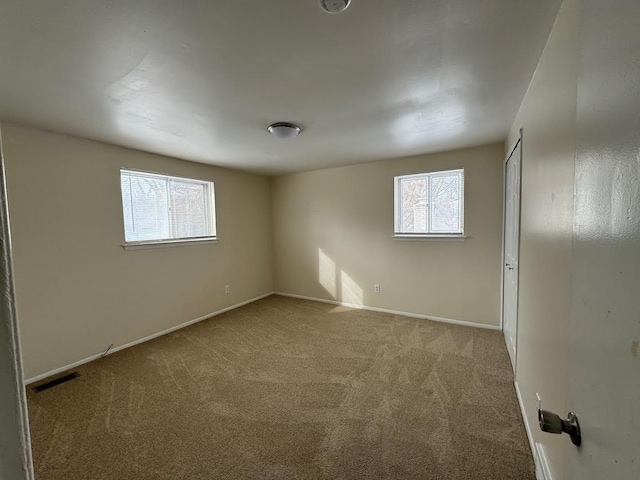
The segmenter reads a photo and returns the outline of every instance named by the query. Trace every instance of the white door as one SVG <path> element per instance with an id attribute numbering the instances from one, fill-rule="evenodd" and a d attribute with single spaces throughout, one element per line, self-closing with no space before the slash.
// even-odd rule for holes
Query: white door
<path id="1" fill-rule="evenodd" d="M 572 256 L 568 410 L 576 412 L 582 431 L 582 444 L 579 448 L 569 445 L 566 480 L 640 480 L 640 116 L 640 2 L 636 0 L 583 0 L 581 21 L 581 74 L 578 89 L 574 230 Z"/>
<path id="2" fill-rule="evenodd" d="M 503 271 L 503 329 L 508 350 L 514 370 L 515 371 L 517 339 L 518 295 L 518 272 L 520 213 L 520 186 L 521 142 L 519 141 L 506 162 L 505 175 L 505 205 Z"/>

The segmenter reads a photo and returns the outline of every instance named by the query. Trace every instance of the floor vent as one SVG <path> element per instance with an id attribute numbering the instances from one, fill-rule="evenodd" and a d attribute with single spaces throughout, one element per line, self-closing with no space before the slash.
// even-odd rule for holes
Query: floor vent
<path id="1" fill-rule="evenodd" d="M 71 372 L 42 384 L 35 386 L 34 389 L 37 392 L 41 392 L 61 384 L 69 381 L 78 377 L 80 375 L 76 372 Z"/>

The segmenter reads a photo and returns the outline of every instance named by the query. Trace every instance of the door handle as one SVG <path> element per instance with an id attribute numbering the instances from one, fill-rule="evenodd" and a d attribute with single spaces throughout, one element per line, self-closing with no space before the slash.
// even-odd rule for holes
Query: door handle
<path id="1" fill-rule="evenodd" d="M 575 413 L 571 412 L 568 413 L 567 420 L 561 419 L 559 415 L 545 410 L 539 409 L 538 412 L 538 419 L 541 430 L 548 433 L 557 434 L 568 433 L 573 444 L 577 446 L 581 446 L 581 432 L 578 419 Z"/>

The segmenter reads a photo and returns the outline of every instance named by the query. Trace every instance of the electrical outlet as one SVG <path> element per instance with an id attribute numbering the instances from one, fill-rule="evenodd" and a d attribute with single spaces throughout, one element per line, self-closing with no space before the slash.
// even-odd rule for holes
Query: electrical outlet
<path id="1" fill-rule="evenodd" d="M 229 294 L 230 290 L 230 289 L 229 285 L 225 285 L 224 289 L 225 293 L 225 294 Z"/>
<path id="2" fill-rule="evenodd" d="M 378 284 L 374 284 L 374 293 L 380 293 L 380 285 Z"/>

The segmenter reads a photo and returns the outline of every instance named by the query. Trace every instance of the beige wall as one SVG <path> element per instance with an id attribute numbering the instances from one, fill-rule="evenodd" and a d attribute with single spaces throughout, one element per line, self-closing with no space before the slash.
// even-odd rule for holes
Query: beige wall
<path id="1" fill-rule="evenodd" d="M 540 393 L 544 408 L 565 415 L 568 378 L 568 326 L 570 299 L 570 276 L 572 233 L 578 51 L 579 0 L 566 0 L 561 8 L 550 38 L 510 132 L 507 148 L 517 141 L 519 128 L 523 127 L 522 172 L 522 205 L 520 261 L 519 319 L 517 341 L 517 364 L 516 379 L 523 399 L 527 420 L 539 449 L 549 465 L 553 480 L 563 479 L 568 438 L 542 433 L 538 427 L 535 406 L 536 392 Z"/>
<path id="2" fill-rule="evenodd" d="M 503 190 L 502 186 L 504 145 L 498 144 L 449 152 L 283 176 L 272 179 L 272 192 L 276 291 L 495 326 L 499 325 L 502 204 Z M 465 241 L 410 241 L 393 239 L 393 178 L 397 175 L 461 168 L 465 168 L 465 232 L 470 238 Z M 381 284 L 381 294 L 372 293 L 375 283 Z"/>
<path id="3" fill-rule="evenodd" d="M 117 347 L 229 306 L 272 291 L 272 260 L 269 180 L 265 177 L 193 163 L 3 123 L 2 133 L 7 172 L 19 315 L 26 379 L 104 351 L 112 343 Z M 128 167 L 215 181 L 219 243 L 179 247 L 126 251 L 121 246 L 124 240 L 119 178 L 119 167 Z M 224 284 L 230 284 L 230 294 L 224 294 Z"/>

